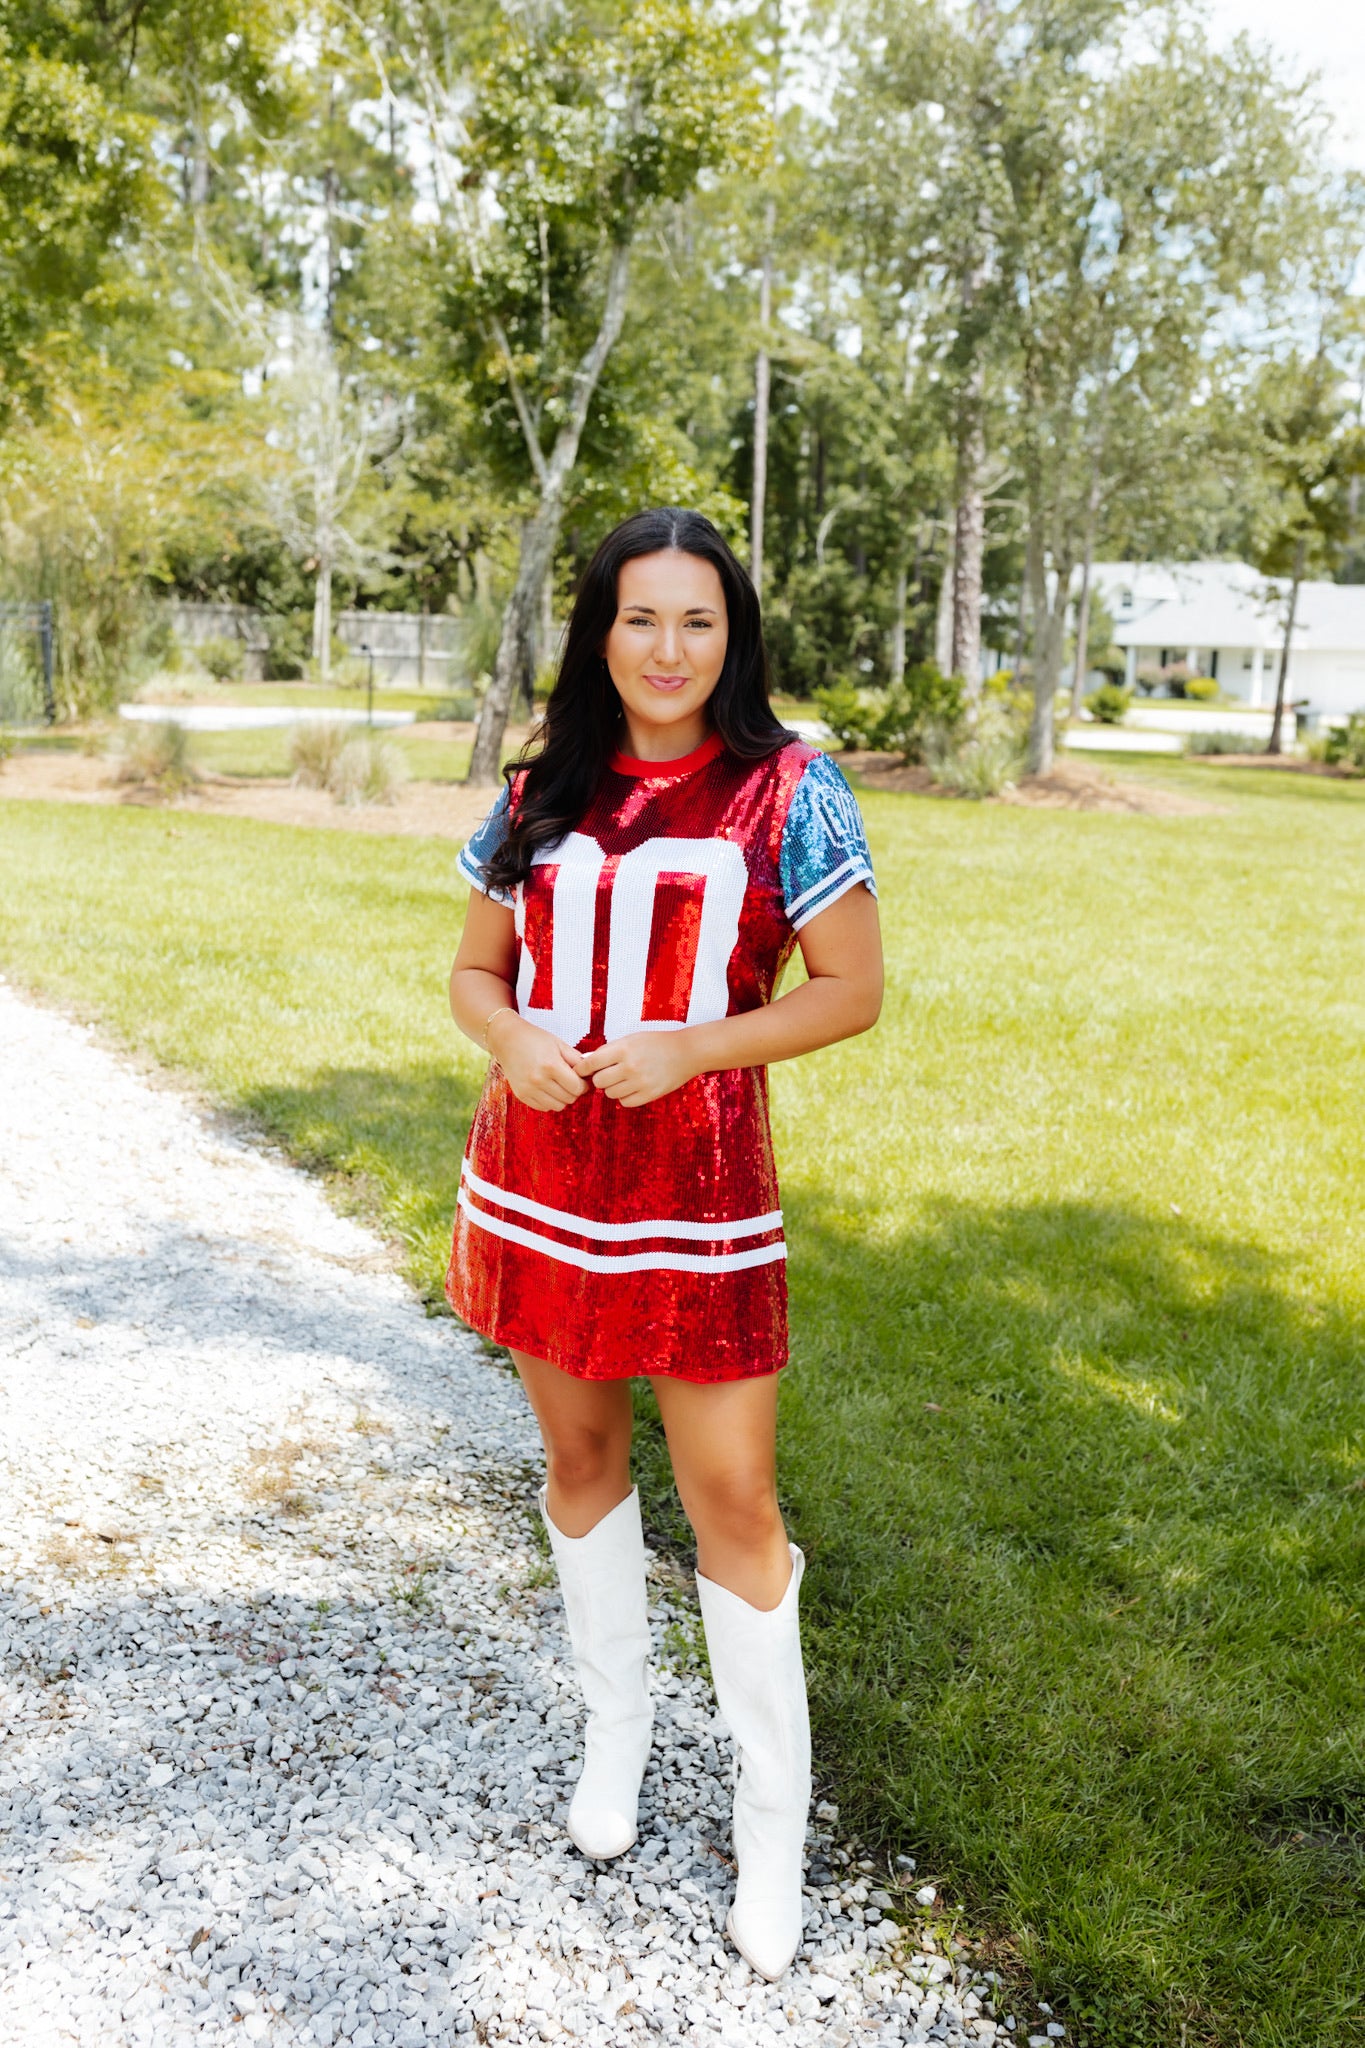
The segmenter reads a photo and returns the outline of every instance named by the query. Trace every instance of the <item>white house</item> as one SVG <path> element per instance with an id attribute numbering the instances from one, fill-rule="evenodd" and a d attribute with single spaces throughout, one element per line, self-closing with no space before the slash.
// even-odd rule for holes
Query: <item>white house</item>
<path id="1" fill-rule="evenodd" d="M 1193 673 L 1215 677 L 1224 696 L 1258 708 L 1273 705 L 1289 594 L 1288 579 L 1267 578 L 1240 561 L 1157 564 L 1107 562 L 1093 565 L 1091 581 L 1115 620 L 1114 643 L 1126 652 L 1128 683 L 1135 684 L 1139 665 L 1185 662 Z M 1306 581 L 1301 585 L 1290 651 L 1286 696 L 1309 725 L 1365 708 L 1365 586 Z"/>

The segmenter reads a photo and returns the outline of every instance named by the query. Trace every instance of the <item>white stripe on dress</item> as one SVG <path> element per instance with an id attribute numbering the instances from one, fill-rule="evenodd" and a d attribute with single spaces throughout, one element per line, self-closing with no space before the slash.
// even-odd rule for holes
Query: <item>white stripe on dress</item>
<path id="1" fill-rule="evenodd" d="M 854 869 L 858 870 L 857 879 L 869 878 L 871 872 L 866 860 L 860 854 L 852 856 L 838 868 L 803 892 L 785 907 L 789 920 L 794 920 L 795 916 L 807 902 L 831 887 L 834 883 Z"/>
<path id="2" fill-rule="evenodd" d="M 664 1251 L 618 1255 L 589 1253 L 535 1233 L 479 1209 L 461 1185 L 457 1197 L 459 1205 L 476 1225 L 513 1243 L 591 1272 L 608 1273 L 661 1270 L 700 1274 L 740 1270 L 786 1259 L 786 1247 L 783 1241 L 734 1253 L 693 1254 Z"/>
<path id="3" fill-rule="evenodd" d="M 811 903 L 797 915 L 788 914 L 793 931 L 798 932 L 824 910 L 860 884 L 865 884 L 875 899 L 876 895 L 875 881 L 871 870 L 864 862 L 845 864 L 853 867 L 853 872 L 845 874 L 844 868 L 837 872 L 845 877 L 835 885 L 835 878 L 831 877 L 825 884 L 820 885 L 825 891 L 818 902 Z M 813 891 L 809 891 L 799 901 L 806 904 Z"/>
<path id="4" fill-rule="evenodd" d="M 611 1223 L 566 1212 L 500 1188 L 480 1177 L 465 1159 L 462 1163 L 460 1178 L 482 1199 L 577 1235 L 609 1241 L 656 1237 L 674 1237 L 692 1241 L 724 1241 L 756 1235 L 782 1227 L 782 1212 L 778 1210 L 759 1216 L 705 1224 L 673 1218 L 623 1223 Z"/>

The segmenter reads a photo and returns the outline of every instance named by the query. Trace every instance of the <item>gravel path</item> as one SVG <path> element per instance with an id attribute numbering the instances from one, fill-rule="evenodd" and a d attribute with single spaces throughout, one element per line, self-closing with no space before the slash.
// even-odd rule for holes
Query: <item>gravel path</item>
<path id="1" fill-rule="evenodd" d="M 660 1719 L 638 1851 L 610 1867 L 585 1866 L 560 1830 L 579 1734 L 559 1601 L 532 1524 L 538 1445 L 515 1383 L 448 1321 L 427 1321 L 374 1236 L 331 1212 L 315 1183 L 263 1150 L 224 1136 L 180 1097 L 148 1083 L 77 1027 L 29 1005 L 0 982 L 0 1354 L 7 1512 L 0 1530 L 0 2043 L 209 2048 L 234 2041 L 406 2048 L 449 2040 L 844 2044 L 995 2039 L 985 1984 L 947 1956 L 901 1941 L 876 1875 L 829 1841 L 830 1808 L 817 1823 L 804 1955 L 780 1986 L 762 1985 L 723 1943 L 728 1752 L 695 1660 L 695 1606 L 666 1565 L 654 1568 Z"/>

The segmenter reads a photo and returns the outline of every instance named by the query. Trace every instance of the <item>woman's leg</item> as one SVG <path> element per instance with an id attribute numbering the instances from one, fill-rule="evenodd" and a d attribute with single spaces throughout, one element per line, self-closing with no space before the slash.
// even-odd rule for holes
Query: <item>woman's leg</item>
<path id="1" fill-rule="evenodd" d="M 629 1458 L 633 1419 L 629 1381 L 592 1381 L 580 1379 L 546 1361 L 515 1351 L 511 1353 L 540 1427 L 547 1460 L 547 1510 L 554 1527 L 567 1537 L 582 1538 L 630 1493 Z"/>
<path id="2" fill-rule="evenodd" d="M 804 1560 L 795 1546 L 788 1546 L 776 1499 L 774 1467 L 776 1376 L 759 1380 L 705 1385 L 658 1380 L 654 1383 L 669 1440 L 678 1488 L 698 1539 L 698 1591 L 718 1703 L 735 1741 L 739 1767 L 734 1799 L 733 1838 L 738 1880 L 726 1927 L 736 1946 L 757 1972 L 774 1980 L 788 1967 L 801 1940 L 805 1828 L 811 1792 L 809 1730 L 797 1602 Z"/>
<path id="3" fill-rule="evenodd" d="M 575 1664 L 588 1712 L 584 1765 L 567 1816 L 568 1833 L 585 1855 L 601 1860 L 623 1854 L 636 1839 L 639 1791 L 650 1748 L 653 1716 L 647 1671 L 650 1644 L 643 1539 L 638 1498 L 628 1474 L 632 1414 L 628 1382 L 584 1382 L 542 1360 L 513 1354 L 541 1428 L 547 1456 L 548 1484 L 539 1497 L 561 1585 Z"/>
<path id="4" fill-rule="evenodd" d="M 708 1384 L 658 1377 L 651 1381 L 661 1412 L 680 1498 L 698 1542 L 698 1569 L 702 1576 L 761 1610 L 776 1609 L 786 1591 L 792 1568 L 776 1491 L 776 1431 L 777 1374 L 755 1379 Z"/>

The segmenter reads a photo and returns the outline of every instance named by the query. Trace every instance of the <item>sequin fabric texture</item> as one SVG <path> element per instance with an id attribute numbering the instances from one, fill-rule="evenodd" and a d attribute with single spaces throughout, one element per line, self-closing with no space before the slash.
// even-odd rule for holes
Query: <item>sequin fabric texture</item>
<path id="1" fill-rule="evenodd" d="M 775 1372 L 787 1359 L 785 1252 L 764 1069 L 737 1069 L 701 1075 L 645 1108 L 625 1109 L 594 1088 L 557 1114 L 520 1104 L 492 1062 L 464 1156 L 446 1294 L 458 1314 L 483 1334 L 588 1379 L 663 1374 L 709 1383 Z M 794 741 L 759 761 L 737 760 L 715 736 L 689 756 L 659 765 L 616 756 L 577 830 L 540 855 L 515 900 L 518 1012 L 584 1051 L 636 1031 L 676 1029 L 752 1009 L 770 1001 L 801 925 L 859 883 L 875 888 L 858 807 L 836 767 L 814 749 Z M 460 856 L 462 871 L 482 889 L 482 864 L 505 829 L 506 794 Z"/>

